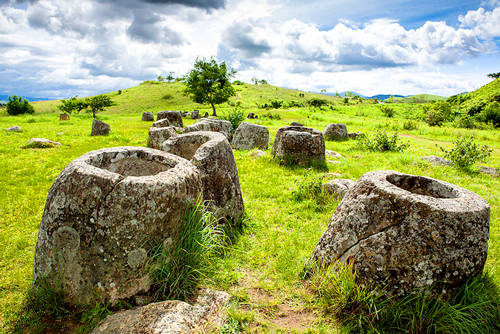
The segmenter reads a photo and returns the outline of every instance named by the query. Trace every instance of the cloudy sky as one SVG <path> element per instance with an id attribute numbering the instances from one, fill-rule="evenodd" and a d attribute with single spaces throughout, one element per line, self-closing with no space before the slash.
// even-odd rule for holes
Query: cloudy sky
<path id="1" fill-rule="evenodd" d="M 446 0 L 381 0 L 377 1 L 319 0 L 36 0 L 0 0 L 0 93 L 53 98 L 65 98 L 76 95 L 87 96 L 130 87 L 173 71 L 175 76 L 181 76 L 191 69 L 197 57 L 214 57 L 238 71 L 235 78 L 249 83 L 253 77 L 267 80 L 270 84 L 315 92 L 325 89 L 329 92 L 352 90 L 364 95 L 429 93 L 447 96 L 476 89 L 490 81 L 486 74 L 500 71 L 500 0 L 468 1 Z"/>

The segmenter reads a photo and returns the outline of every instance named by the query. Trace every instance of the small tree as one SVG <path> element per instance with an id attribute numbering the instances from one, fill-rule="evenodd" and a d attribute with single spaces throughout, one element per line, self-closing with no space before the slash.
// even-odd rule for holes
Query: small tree
<path id="1" fill-rule="evenodd" d="M 89 112 L 91 112 L 94 119 L 96 113 L 104 111 L 106 108 L 117 104 L 109 97 L 103 94 L 91 97 L 84 99 L 87 104 L 87 108 L 90 108 Z"/>
<path id="2" fill-rule="evenodd" d="M 9 115 L 18 115 L 27 113 L 32 115 L 35 111 L 34 107 L 29 103 L 29 101 L 21 96 L 14 95 L 8 97 L 8 101 L 6 105 L 6 110 Z"/>
<path id="3" fill-rule="evenodd" d="M 204 58 L 201 59 L 197 58 L 193 69 L 183 78 L 186 86 L 184 90 L 184 95 L 190 97 L 194 102 L 202 104 L 211 104 L 213 111 L 213 116 L 217 116 L 215 106 L 215 104 L 220 104 L 228 101 L 229 98 L 235 95 L 235 91 L 231 84 L 230 79 L 234 77 L 235 72 L 232 68 L 228 73 L 225 61 L 220 64 L 219 65 L 213 57 L 208 61 Z"/>
<path id="4" fill-rule="evenodd" d="M 62 104 L 57 106 L 57 107 L 61 112 L 65 113 L 72 114 L 73 112 L 78 113 L 82 110 L 87 109 L 88 105 L 86 101 L 81 99 L 79 100 L 77 99 L 78 95 L 76 96 L 71 98 L 67 100 L 61 100 Z"/>
<path id="5" fill-rule="evenodd" d="M 174 78 L 173 73 L 175 72 L 171 71 L 170 71 L 166 78 L 166 79 L 169 83 L 175 80 L 175 76 Z"/>
<path id="6" fill-rule="evenodd" d="M 162 82 L 163 82 L 167 79 L 166 78 L 160 75 L 157 77 L 157 81 Z"/>
<path id="7" fill-rule="evenodd" d="M 496 73 L 493 73 L 486 75 L 491 78 L 498 79 L 500 76 L 500 72 Z"/>

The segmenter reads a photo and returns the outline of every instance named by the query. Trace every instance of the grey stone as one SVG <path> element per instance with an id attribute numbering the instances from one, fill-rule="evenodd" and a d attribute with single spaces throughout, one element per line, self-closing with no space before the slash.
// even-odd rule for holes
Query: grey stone
<path id="1" fill-rule="evenodd" d="M 348 133 L 348 138 L 351 139 L 356 139 L 358 137 L 363 137 L 366 135 L 362 132 L 355 132 L 353 133 Z"/>
<path id="2" fill-rule="evenodd" d="M 154 123 L 154 116 L 152 112 L 143 112 L 142 117 L 142 121 L 146 121 L 150 122 L 153 121 Z"/>
<path id="3" fill-rule="evenodd" d="M 62 285 L 65 301 L 71 305 L 95 301 L 114 303 L 147 292 L 150 287 L 150 280 L 144 268 L 147 251 L 155 244 L 169 238 L 176 241 L 188 203 L 197 199 L 202 193 L 200 173 L 190 162 L 178 156 L 147 148 L 137 147 L 118 147 L 89 152 L 69 163 L 54 181 L 48 195 L 39 231 L 34 263 L 33 282 L 35 288 L 42 279 L 54 287 Z"/>
<path id="4" fill-rule="evenodd" d="M 290 162 L 304 166 L 308 165 L 313 162 L 325 162 L 325 145 L 322 133 L 315 129 L 297 126 L 295 127 L 289 126 L 278 129 L 273 145 L 271 153 L 274 157 L 290 161 Z"/>
<path id="5" fill-rule="evenodd" d="M 348 133 L 345 124 L 328 124 L 323 132 L 323 137 L 324 135 L 325 140 L 347 140 L 348 138 Z"/>
<path id="6" fill-rule="evenodd" d="M 498 177 L 500 174 L 500 170 L 496 168 L 490 167 L 480 166 L 480 172 L 484 174 L 488 174 L 494 176 L 494 177 Z"/>
<path id="7" fill-rule="evenodd" d="M 8 128 L 3 129 L 6 131 L 15 132 L 22 132 L 22 131 L 21 127 L 16 125 L 17 126 L 13 126 Z"/>
<path id="8" fill-rule="evenodd" d="M 303 124 L 298 122 L 292 122 L 291 121 L 290 126 L 303 126 Z"/>
<path id="9" fill-rule="evenodd" d="M 158 128 L 162 128 L 171 126 L 170 122 L 169 120 L 165 118 L 166 119 L 162 119 L 153 123 L 152 126 Z"/>
<path id="10" fill-rule="evenodd" d="M 330 181 L 323 185 L 323 186 L 328 193 L 338 198 L 338 199 L 342 199 L 345 195 L 355 184 L 355 182 L 349 179 L 335 179 Z"/>
<path id="11" fill-rule="evenodd" d="M 249 113 L 247 117 L 249 119 L 254 119 L 258 117 L 253 113 Z"/>
<path id="12" fill-rule="evenodd" d="M 207 326 L 211 325 L 213 327 L 222 325 L 224 315 L 223 310 L 227 306 L 230 296 L 226 292 L 216 291 L 205 289 L 197 299 L 194 305 L 179 301 L 166 301 L 155 303 L 129 310 L 119 312 L 109 316 L 94 329 L 90 334 L 173 334 L 204 333 Z"/>
<path id="13" fill-rule="evenodd" d="M 191 113 L 191 118 L 194 119 L 200 119 L 200 115 L 199 110 L 193 110 L 192 115 Z"/>
<path id="14" fill-rule="evenodd" d="M 329 150 L 325 150 L 325 155 L 331 157 L 338 159 L 342 159 L 343 158 L 342 155 L 341 155 L 337 152 Z"/>
<path id="15" fill-rule="evenodd" d="M 433 155 L 429 156 L 423 157 L 421 157 L 421 159 L 435 165 L 451 166 L 452 164 L 452 162 L 451 162 L 446 159 Z"/>
<path id="16" fill-rule="evenodd" d="M 266 152 L 259 150 L 257 150 L 253 152 L 249 155 L 252 157 L 255 157 L 260 158 L 266 155 Z"/>
<path id="17" fill-rule="evenodd" d="M 177 127 L 184 127 L 181 113 L 178 111 L 159 111 L 157 115 L 157 121 L 161 120 L 162 119 L 168 119 L 171 125 Z"/>
<path id="18" fill-rule="evenodd" d="M 32 138 L 27 142 L 27 146 L 31 146 L 40 148 L 47 147 L 52 147 L 57 145 L 61 145 L 61 143 L 52 141 L 44 138 Z"/>
<path id="19" fill-rule="evenodd" d="M 161 150 L 178 155 L 188 160 L 199 169 L 203 186 L 203 199 L 210 201 L 209 207 L 214 213 L 216 217 L 236 221 L 241 218 L 244 208 L 238 172 L 232 150 L 226 138 L 223 134 L 217 132 L 203 131 L 198 131 L 177 136 L 169 139 L 161 145 Z"/>
<path id="20" fill-rule="evenodd" d="M 235 132 L 231 145 L 234 149 L 243 150 L 248 150 L 256 148 L 267 150 L 269 141 L 270 140 L 268 128 L 263 126 L 250 123 L 246 122 L 242 122 L 239 126 Z"/>
<path id="21" fill-rule="evenodd" d="M 92 130 L 91 134 L 92 136 L 96 136 L 107 135 L 110 131 L 110 125 L 106 123 L 96 119 L 93 119 L 92 126 Z"/>
<path id="22" fill-rule="evenodd" d="M 481 274 L 487 257 L 489 230 L 490 208 L 487 202 L 475 193 L 450 183 L 426 177 L 403 174 L 393 171 L 375 171 L 364 174 L 345 196 L 333 214 L 331 221 L 312 254 L 312 260 L 325 264 L 330 264 L 337 260 L 344 263 L 351 261 L 356 271 L 356 280 L 358 284 L 384 290 L 389 295 L 407 295 L 420 288 L 433 288 L 432 293 L 448 300 L 469 278 Z"/>
<path id="23" fill-rule="evenodd" d="M 148 140 L 149 146 L 150 148 L 159 149 L 160 149 L 162 143 L 172 137 L 176 137 L 177 133 L 174 127 L 168 126 L 170 127 L 157 127 L 149 128 L 148 136 Z M 157 123 L 159 122 L 154 122 Z"/>
<path id="24" fill-rule="evenodd" d="M 232 126 L 231 122 L 225 120 L 213 119 L 208 118 L 206 119 L 202 119 L 198 122 L 192 125 L 189 125 L 184 128 L 184 133 L 187 133 L 199 131 L 208 131 L 219 132 L 225 135 L 229 142 L 231 142 L 233 135 L 232 130 Z"/>

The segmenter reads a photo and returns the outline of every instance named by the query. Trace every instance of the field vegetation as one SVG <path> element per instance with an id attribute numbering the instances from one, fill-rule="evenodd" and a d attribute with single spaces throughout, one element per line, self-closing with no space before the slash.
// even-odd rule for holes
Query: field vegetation
<path id="1" fill-rule="evenodd" d="M 237 94 L 216 109 L 219 115 L 241 119 L 235 115 L 254 113 L 259 118 L 245 121 L 269 127 L 272 140 L 279 128 L 295 121 L 322 131 L 328 123 L 345 123 L 349 132 L 362 132 L 368 135 L 364 141 L 326 141 L 326 148 L 340 153 L 343 158 L 327 162 L 327 170 L 282 165 L 270 155 L 271 144 L 265 157 L 258 158 L 250 151 L 234 151 L 246 210 L 243 233 L 226 244 L 224 251 L 212 259 L 210 274 L 200 278 L 201 286 L 225 290 L 233 296 L 225 325 L 213 333 L 379 333 L 479 333 L 499 331 L 500 311 L 497 289 L 500 285 L 500 192 L 500 179 L 478 172 L 479 165 L 500 168 L 500 130 L 469 113 L 470 108 L 483 102 L 486 108 L 500 91 L 500 83 L 498 79 L 458 103 L 449 100 L 450 111 L 438 127 L 425 123 L 430 110 L 441 110 L 432 103 L 390 103 L 391 116 L 374 100 L 336 97 L 271 86 L 241 83 L 234 86 Z M 338 276 L 327 270 L 311 277 L 307 275 L 308 259 L 339 202 L 321 191 L 321 184 L 335 178 L 357 179 L 368 171 L 386 169 L 435 178 L 456 184 L 477 193 L 491 205 L 489 253 L 484 275 L 469 283 L 454 301 L 447 303 L 422 297 L 392 303 L 353 285 L 353 276 L 347 268 Z M 148 81 L 137 86 L 106 94 L 117 104 L 95 116 L 111 125 L 109 136 L 90 137 L 92 114 L 72 114 L 70 121 L 59 121 L 58 101 L 34 102 L 35 114 L 10 116 L 0 108 L 0 125 L 2 129 L 17 125 L 23 129 L 19 133 L 0 131 L 0 271 L 0 329 L 8 333 L 16 326 L 22 332 L 85 332 L 112 308 L 105 305 L 94 305 L 75 316 L 62 311 L 51 321 L 24 313 L 23 304 L 28 300 L 38 231 L 48 191 L 57 175 L 74 159 L 92 150 L 117 146 L 146 146 L 149 123 L 141 121 L 142 112 L 168 110 L 212 112 L 211 105 L 197 105 L 181 94 L 184 87 L 181 82 Z M 423 161 L 419 157 L 450 153 L 458 138 L 472 138 L 479 148 L 486 145 L 491 152 L 486 162 L 474 162 L 469 168 L 435 166 Z M 38 137 L 58 141 L 63 145 L 48 149 L 22 149 L 29 139 Z M 472 127 L 457 127 L 457 122 L 464 114 L 471 117 Z M 396 145 L 393 151 L 378 148 Z M 190 118 L 184 118 L 185 125 L 194 123 Z M 49 300 L 39 308 L 48 308 Z"/>

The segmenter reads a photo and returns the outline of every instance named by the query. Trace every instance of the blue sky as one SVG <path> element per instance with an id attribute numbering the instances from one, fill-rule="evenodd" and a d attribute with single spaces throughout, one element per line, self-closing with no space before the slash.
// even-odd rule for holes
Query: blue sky
<path id="1" fill-rule="evenodd" d="M 130 87 L 173 71 L 175 76 L 181 76 L 191 69 L 197 57 L 215 57 L 237 70 L 236 79 L 251 83 L 251 78 L 264 79 L 274 85 L 316 92 L 325 89 L 329 92 L 352 90 L 364 95 L 389 94 L 404 95 L 426 93 L 447 96 L 476 89 L 490 81 L 486 74 L 500 71 L 500 0 L 472 1 L 381 1 L 309 0 L 82 0 L 78 1 L 48 0 L 0 0 L 0 95 L 9 94 L 55 98 L 65 98 L 76 95 L 87 96 Z"/>

